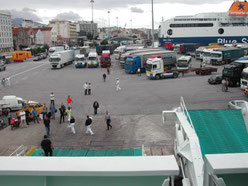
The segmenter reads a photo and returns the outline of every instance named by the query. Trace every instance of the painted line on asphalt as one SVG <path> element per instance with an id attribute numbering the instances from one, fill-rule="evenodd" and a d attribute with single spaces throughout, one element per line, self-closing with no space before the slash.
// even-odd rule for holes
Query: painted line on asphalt
<path id="1" fill-rule="evenodd" d="M 25 73 L 36 69 L 42 67 L 40 66 L 44 66 L 46 63 L 43 64 L 35 67 L 22 72 L 15 74 L 9 77 L 12 78 L 13 78 L 20 75 Z"/>

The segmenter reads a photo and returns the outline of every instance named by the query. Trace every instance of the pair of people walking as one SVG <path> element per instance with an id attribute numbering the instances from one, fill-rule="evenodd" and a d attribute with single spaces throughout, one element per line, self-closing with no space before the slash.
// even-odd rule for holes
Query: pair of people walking
<path id="1" fill-rule="evenodd" d="M 84 85 L 84 91 L 85 95 L 91 95 L 91 83 L 87 83 L 87 81 Z"/>

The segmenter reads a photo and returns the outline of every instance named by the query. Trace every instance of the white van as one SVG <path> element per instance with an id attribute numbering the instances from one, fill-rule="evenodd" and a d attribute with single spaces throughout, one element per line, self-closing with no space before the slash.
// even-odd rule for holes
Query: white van
<path id="1" fill-rule="evenodd" d="M 19 110 L 23 108 L 23 107 L 27 101 L 19 97 L 12 95 L 8 96 L 4 96 L 2 99 L 1 101 L 0 99 L 0 107 L 3 108 L 9 109 L 11 111 L 15 110 Z"/>

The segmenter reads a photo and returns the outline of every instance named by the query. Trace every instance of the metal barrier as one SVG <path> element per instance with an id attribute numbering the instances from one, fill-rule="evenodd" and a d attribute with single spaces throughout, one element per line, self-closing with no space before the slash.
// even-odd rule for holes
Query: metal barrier
<path id="1" fill-rule="evenodd" d="M 26 153 L 27 148 L 22 145 L 18 147 L 14 152 L 9 155 L 10 156 L 25 156 L 25 151 Z"/>
<path id="2" fill-rule="evenodd" d="M 183 97 L 181 97 L 180 102 L 180 106 L 182 110 L 182 111 L 187 118 L 188 118 L 189 122 L 189 123 L 194 130 L 195 130 L 190 116 L 186 107 Z"/>

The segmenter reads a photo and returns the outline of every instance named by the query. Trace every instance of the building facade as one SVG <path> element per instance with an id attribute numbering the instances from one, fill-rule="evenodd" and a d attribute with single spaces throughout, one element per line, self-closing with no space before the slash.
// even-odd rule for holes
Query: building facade
<path id="1" fill-rule="evenodd" d="M 77 37 L 76 24 L 75 24 L 71 22 L 66 20 L 62 20 L 54 19 L 49 22 L 49 27 L 52 27 L 53 33 L 53 39 L 56 32 L 57 38 L 63 38 L 64 41 L 65 39 L 68 44 L 72 44 L 77 42 Z"/>
<path id="2" fill-rule="evenodd" d="M 95 37 L 96 35 L 97 37 L 98 33 L 97 23 L 93 23 L 93 25 L 91 21 L 78 21 L 79 29 L 79 31 L 83 31 L 87 33 L 86 34 L 90 33 L 91 34 Z"/>
<path id="3" fill-rule="evenodd" d="M 29 36 L 24 29 L 25 28 L 20 27 L 18 28 L 13 28 L 12 30 L 13 34 L 13 38 L 14 50 L 22 50 L 22 49 L 30 47 L 30 40 Z"/>
<path id="4" fill-rule="evenodd" d="M 11 14 L 9 13 L 0 11 L 0 52 L 8 52 L 13 51 L 13 42 L 12 29 L 12 25 Z"/>

